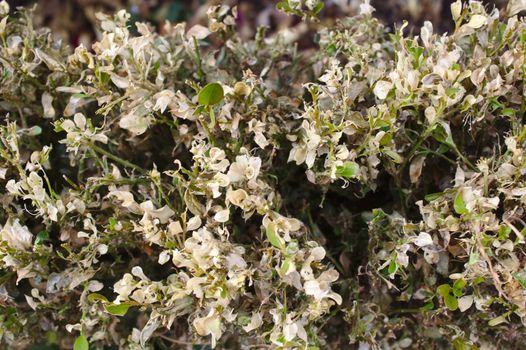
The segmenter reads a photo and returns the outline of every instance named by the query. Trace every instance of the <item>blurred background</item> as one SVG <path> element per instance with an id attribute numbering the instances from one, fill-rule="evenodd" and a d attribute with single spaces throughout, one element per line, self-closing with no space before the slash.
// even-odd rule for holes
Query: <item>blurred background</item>
<path id="1" fill-rule="evenodd" d="M 272 31 L 284 27 L 293 27 L 299 23 L 299 18 L 289 17 L 278 12 L 275 7 L 278 0 L 114 0 L 25 0 L 21 1 L 7 0 L 13 10 L 18 6 L 37 5 L 34 21 L 37 27 L 43 26 L 50 27 L 55 35 L 73 46 L 83 43 L 87 47 L 91 47 L 92 42 L 98 38 L 95 14 L 98 12 L 113 13 L 121 9 L 125 9 L 132 14 L 131 22 L 140 21 L 148 21 L 159 28 L 167 20 L 173 22 L 188 21 L 190 25 L 198 23 L 206 24 L 206 9 L 211 5 L 220 4 L 237 5 L 239 13 L 238 19 L 239 31 L 242 37 L 249 38 L 253 36 L 258 25 L 267 25 Z M 399 24 L 406 19 L 411 27 L 416 33 L 425 20 L 431 21 L 437 31 L 444 32 L 451 29 L 450 3 L 454 0 L 371 0 L 371 4 L 376 8 L 376 16 L 388 25 Z M 340 17 L 357 14 L 361 0 L 325 0 L 325 6 L 320 17 L 323 22 L 334 21 Z M 486 0 L 487 7 L 503 8 L 508 1 L 502 0 Z"/>

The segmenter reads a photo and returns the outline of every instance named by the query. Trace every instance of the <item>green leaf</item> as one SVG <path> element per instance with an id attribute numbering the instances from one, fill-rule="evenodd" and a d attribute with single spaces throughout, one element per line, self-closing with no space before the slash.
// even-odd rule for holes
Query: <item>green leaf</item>
<path id="1" fill-rule="evenodd" d="M 417 62 L 424 51 L 424 48 L 418 46 L 416 47 L 415 47 L 411 50 L 410 50 L 413 56 L 414 61 Z"/>
<path id="2" fill-rule="evenodd" d="M 402 158 L 398 153 L 393 150 L 389 148 L 384 148 L 382 151 L 382 152 L 390 157 L 392 161 L 398 164 L 402 163 L 403 159 Z"/>
<path id="3" fill-rule="evenodd" d="M 358 174 L 359 170 L 359 166 L 357 163 L 353 162 L 347 162 L 342 165 L 336 167 L 336 176 L 341 177 L 348 179 L 355 177 Z"/>
<path id="4" fill-rule="evenodd" d="M 392 274 L 396 272 L 398 268 L 398 265 L 397 265 L 395 260 L 391 260 L 391 261 L 388 268 L 388 273 L 391 274 Z"/>
<path id="5" fill-rule="evenodd" d="M 331 56 L 337 52 L 337 49 L 335 45 L 333 44 L 331 44 L 327 46 L 325 50 L 327 54 Z"/>
<path id="6" fill-rule="evenodd" d="M 439 198 L 443 195 L 443 192 L 438 192 L 436 193 L 432 193 L 425 196 L 424 198 L 427 202 L 431 202 Z"/>
<path id="7" fill-rule="evenodd" d="M 454 200 L 454 209 L 456 213 L 461 215 L 464 214 L 468 213 L 468 211 L 463 200 L 463 195 L 462 191 L 459 191 L 456 196 Z"/>
<path id="8" fill-rule="evenodd" d="M 473 349 L 470 345 L 469 347 L 465 340 L 460 337 L 458 337 L 453 340 L 452 344 L 454 348 L 454 350 L 464 350 Z"/>
<path id="9" fill-rule="evenodd" d="M 58 344 L 58 336 L 57 332 L 53 331 L 47 331 L 45 335 L 47 343 L 50 345 L 53 344 Z"/>
<path id="10" fill-rule="evenodd" d="M 46 231 L 40 231 L 37 235 L 35 239 L 35 245 L 40 245 L 47 241 L 49 241 L 49 233 Z"/>
<path id="11" fill-rule="evenodd" d="M 446 306 L 449 310 L 454 311 L 458 309 L 458 301 L 456 297 L 452 295 L 448 294 L 448 295 L 444 297 L 444 302 Z"/>
<path id="12" fill-rule="evenodd" d="M 251 321 L 251 317 L 250 317 L 247 315 L 241 315 L 237 317 L 237 324 L 241 326 L 245 326 L 248 325 Z"/>
<path id="13" fill-rule="evenodd" d="M 286 258 L 282 263 L 282 264 L 279 270 L 279 274 L 280 276 L 284 276 L 287 272 L 289 268 L 290 264 L 290 258 Z"/>
<path id="14" fill-rule="evenodd" d="M 498 236 L 499 240 L 504 240 L 508 239 L 511 232 L 512 231 L 510 227 L 506 225 L 501 225 L 498 232 Z"/>
<path id="15" fill-rule="evenodd" d="M 501 113 L 503 116 L 507 116 L 509 117 L 514 116 L 516 115 L 516 111 L 512 108 L 504 108 Z"/>
<path id="16" fill-rule="evenodd" d="M 108 220 L 108 226 L 110 230 L 115 230 L 116 224 L 117 226 L 117 221 L 114 217 L 110 217 Z"/>
<path id="17" fill-rule="evenodd" d="M 456 149 L 456 145 L 453 139 L 450 127 L 448 123 L 446 122 L 442 121 L 435 125 L 437 126 L 436 127 L 432 135 L 438 141 L 450 147 L 451 148 Z"/>
<path id="18" fill-rule="evenodd" d="M 443 297 L 449 295 L 451 288 L 449 284 L 443 284 L 437 287 L 437 293 Z"/>
<path id="19" fill-rule="evenodd" d="M 53 123 L 55 133 L 56 132 L 61 132 L 65 130 L 63 129 L 61 123 L 62 125 L 61 121 L 57 121 Z"/>
<path id="20" fill-rule="evenodd" d="M 513 277 L 517 280 L 524 289 L 526 289 L 526 270 L 523 270 L 515 273 L 513 273 Z"/>
<path id="21" fill-rule="evenodd" d="M 507 322 L 506 318 L 502 315 L 500 316 L 499 316 L 490 320 L 488 323 L 489 326 L 495 326 L 499 324 Z"/>
<path id="22" fill-rule="evenodd" d="M 434 309 L 434 304 L 431 300 L 431 302 L 429 302 L 425 304 L 421 307 L 421 310 L 426 311 L 430 311 Z"/>
<path id="23" fill-rule="evenodd" d="M 37 136 L 41 134 L 42 132 L 42 128 L 39 126 L 34 126 L 28 129 L 29 135 L 33 136 Z"/>
<path id="24" fill-rule="evenodd" d="M 463 296 L 463 292 L 459 289 L 455 288 L 452 289 L 453 294 L 457 297 L 461 297 Z"/>
<path id="25" fill-rule="evenodd" d="M 125 304 L 112 304 L 110 305 L 105 305 L 105 308 L 107 312 L 113 315 L 120 316 L 124 316 L 127 312 L 130 306 L 131 305 Z"/>
<path id="26" fill-rule="evenodd" d="M 287 0 L 284 0 L 276 4 L 276 8 L 281 11 L 288 11 L 292 10 Z"/>
<path id="27" fill-rule="evenodd" d="M 105 303 L 109 302 L 107 298 L 104 296 L 98 293 L 92 293 L 88 295 L 87 300 L 92 303 L 99 301 L 105 302 Z"/>
<path id="28" fill-rule="evenodd" d="M 218 83 L 209 83 L 203 88 L 201 90 L 198 95 L 198 100 L 199 104 L 205 106 L 209 106 L 214 105 L 218 103 L 222 100 L 224 96 L 224 92 L 222 86 Z"/>
<path id="29" fill-rule="evenodd" d="M 82 334 L 76 338 L 76 339 L 74 343 L 73 350 L 89 350 L 89 344 L 87 338 Z"/>
<path id="30" fill-rule="evenodd" d="M 312 11 L 313 15 L 317 15 L 324 7 L 324 3 L 322 2 L 321 2 L 317 4 Z"/>
<path id="31" fill-rule="evenodd" d="M 452 98 L 456 95 L 459 90 L 458 88 L 448 87 L 450 88 L 446 88 L 446 92 L 447 96 Z"/>
<path id="32" fill-rule="evenodd" d="M 387 133 L 387 131 L 382 138 L 380 140 L 380 145 L 385 146 L 391 143 L 393 136 L 391 133 Z M 388 129 L 384 131 L 390 130 L 388 125 L 381 129 Z"/>
<path id="33" fill-rule="evenodd" d="M 372 212 L 372 216 L 371 220 L 375 223 L 380 221 L 387 217 L 384 211 L 380 209 L 373 209 Z M 363 213 L 362 215 L 364 215 Z"/>
<path id="34" fill-rule="evenodd" d="M 279 235 L 275 232 L 274 227 L 275 226 L 271 223 L 267 226 L 266 230 L 266 234 L 267 238 L 271 244 L 275 247 L 279 249 L 284 249 L 284 243 Z"/>
<path id="35" fill-rule="evenodd" d="M 200 114 L 205 110 L 205 106 L 201 105 L 200 105 L 198 106 L 197 106 L 193 113 L 194 116 L 196 116 Z"/>
<path id="36" fill-rule="evenodd" d="M 467 282 L 461 278 L 457 280 L 454 283 L 453 288 L 461 290 L 466 286 Z"/>
<path id="37" fill-rule="evenodd" d="M 472 286 L 475 286 L 484 282 L 485 282 L 485 278 L 481 276 L 479 276 L 475 278 L 472 283 Z"/>

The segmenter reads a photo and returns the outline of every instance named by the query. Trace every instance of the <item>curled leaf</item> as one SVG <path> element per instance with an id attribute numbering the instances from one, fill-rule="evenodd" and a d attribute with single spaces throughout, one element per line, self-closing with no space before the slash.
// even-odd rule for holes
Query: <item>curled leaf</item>
<path id="1" fill-rule="evenodd" d="M 467 209 L 463 199 L 463 192 L 461 191 L 459 191 L 456 196 L 454 200 L 454 209 L 457 214 L 462 215 L 468 213 L 468 209 Z"/>
<path id="2" fill-rule="evenodd" d="M 271 222 L 266 228 L 266 234 L 267 238 L 271 244 L 275 247 L 279 249 L 284 249 L 285 245 L 283 239 L 276 233 L 273 222 L 272 224 Z"/>

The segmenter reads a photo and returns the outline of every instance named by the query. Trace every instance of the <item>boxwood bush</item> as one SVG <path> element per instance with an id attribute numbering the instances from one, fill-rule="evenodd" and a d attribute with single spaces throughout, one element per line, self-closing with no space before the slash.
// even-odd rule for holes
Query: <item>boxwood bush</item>
<path id="1" fill-rule="evenodd" d="M 502 11 L 485 7 L 480 1 L 455 2 L 450 6 L 455 30 L 438 35 L 429 21 L 416 31 L 386 27 L 374 17 L 374 8 L 365 0 L 357 16 L 328 23 L 316 19 L 325 3 L 314 0 L 282 0 L 276 7 L 289 14 L 302 17 L 303 33 L 289 28 L 274 33 L 261 26 L 252 40 L 241 40 L 236 31 L 237 8 L 219 4 L 208 8 L 208 26 L 166 22 L 159 32 L 147 23 L 130 23 L 129 13 L 98 14 L 100 38 L 92 47 L 68 47 L 45 28 L 33 28 L 31 9 L 10 9 L 6 1 L 0 2 L 0 348 L 23 349 L 36 345 L 65 349 L 312 349 L 518 349 L 526 347 L 526 89 L 524 83 L 526 38 L 525 1 L 513 0 Z M 312 39 L 314 49 L 297 45 L 303 34 Z"/>

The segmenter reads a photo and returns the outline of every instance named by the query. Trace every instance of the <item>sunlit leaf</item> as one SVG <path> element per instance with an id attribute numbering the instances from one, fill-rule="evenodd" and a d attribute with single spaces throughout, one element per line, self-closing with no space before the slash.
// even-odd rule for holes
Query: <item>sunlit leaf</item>
<path id="1" fill-rule="evenodd" d="M 281 237 L 275 232 L 274 226 L 272 223 L 267 226 L 266 230 L 266 234 L 267 238 L 271 244 L 275 247 L 279 249 L 283 249 L 284 247 L 284 243 Z"/>
<path id="2" fill-rule="evenodd" d="M 459 191 L 456 196 L 454 200 L 454 209 L 457 214 L 462 215 L 468 213 L 468 209 L 467 209 L 463 199 L 463 195 L 462 191 Z"/>
<path id="3" fill-rule="evenodd" d="M 130 306 L 131 305 L 125 304 L 111 304 L 109 305 L 105 305 L 105 308 L 107 312 L 113 315 L 120 316 L 124 316 L 127 312 Z"/>
<path id="4" fill-rule="evenodd" d="M 90 293 L 87 298 L 89 302 L 93 302 L 92 303 L 99 301 L 105 302 L 109 302 L 107 298 L 104 296 L 98 293 Z"/>
<path id="5" fill-rule="evenodd" d="M 348 179 L 350 179 L 354 177 L 358 174 L 359 170 L 359 166 L 357 163 L 353 162 L 347 162 L 342 165 L 336 167 L 336 176 L 341 177 Z"/>
<path id="6" fill-rule="evenodd" d="M 224 92 L 221 84 L 217 83 L 210 83 L 201 89 L 198 95 L 198 100 L 199 104 L 205 106 L 209 106 L 214 105 L 218 103 L 222 100 L 224 96 Z"/>
<path id="7" fill-rule="evenodd" d="M 449 294 L 444 297 L 444 302 L 446 306 L 449 310 L 454 311 L 458 309 L 458 301 L 456 297 L 452 295 Z"/>

